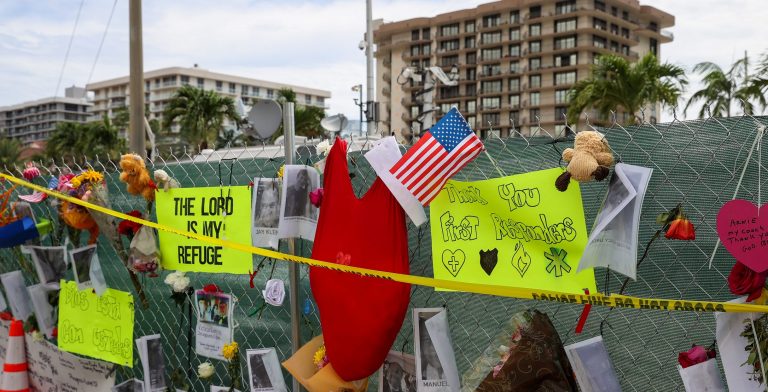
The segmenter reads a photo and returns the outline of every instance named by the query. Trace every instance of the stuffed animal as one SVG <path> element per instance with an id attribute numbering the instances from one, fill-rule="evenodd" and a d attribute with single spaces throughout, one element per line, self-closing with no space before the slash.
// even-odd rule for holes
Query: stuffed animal
<path id="1" fill-rule="evenodd" d="M 179 182 L 168 174 L 165 170 L 155 170 L 154 175 L 155 181 L 157 185 L 167 191 L 171 188 L 179 188 L 180 186 Z"/>
<path id="2" fill-rule="evenodd" d="M 150 176 L 143 159 L 138 154 L 126 154 L 121 156 L 119 164 L 121 171 L 119 179 L 127 184 L 127 192 L 133 195 L 141 195 L 149 202 L 154 201 L 156 187 Z"/>
<path id="3" fill-rule="evenodd" d="M 559 191 L 563 192 L 567 190 L 571 178 L 580 182 L 587 182 L 593 179 L 600 181 L 604 180 L 609 174 L 609 167 L 614 163 L 612 152 L 603 134 L 596 131 L 583 131 L 576 134 L 574 142 L 574 148 L 568 148 L 563 151 L 562 156 L 568 164 L 566 171 L 557 178 L 555 182 L 555 186 Z"/>

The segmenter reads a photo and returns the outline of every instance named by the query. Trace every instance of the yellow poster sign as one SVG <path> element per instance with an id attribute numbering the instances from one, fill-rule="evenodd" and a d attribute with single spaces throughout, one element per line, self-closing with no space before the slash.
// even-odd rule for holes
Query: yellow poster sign
<path id="1" fill-rule="evenodd" d="M 133 347 L 134 305 L 133 298 L 130 293 L 108 288 L 102 296 L 98 296 L 91 287 L 79 290 L 76 282 L 62 280 L 59 298 L 58 345 L 60 350 L 92 357 L 125 366 L 133 366 Z"/>
<path id="2" fill-rule="evenodd" d="M 246 186 L 234 186 L 230 187 L 174 188 L 167 191 L 161 191 L 156 193 L 156 209 L 158 223 L 184 231 L 247 245 L 251 245 L 251 190 Z M 250 253 L 237 250 L 227 247 L 212 245 L 198 240 L 160 230 L 159 236 L 162 265 L 164 269 L 214 273 L 247 274 L 252 268 L 252 257 Z"/>
<path id="3" fill-rule="evenodd" d="M 588 239 L 579 185 L 573 181 L 566 192 L 560 192 L 554 187 L 555 180 L 563 171 L 558 168 L 475 182 L 448 181 L 437 197 L 430 203 L 430 217 L 434 278 L 472 283 L 558 291 L 583 294 L 585 287 L 595 294 L 596 290 L 593 269 L 587 269 L 577 274 L 577 266 Z"/>

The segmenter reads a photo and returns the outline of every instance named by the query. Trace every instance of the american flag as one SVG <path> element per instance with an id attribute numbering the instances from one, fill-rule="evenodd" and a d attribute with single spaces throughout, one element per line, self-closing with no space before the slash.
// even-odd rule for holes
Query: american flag
<path id="1" fill-rule="evenodd" d="M 419 200 L 422 205 L 427 206 L 437 195 L 447 180 L 480 154 L 484 148 L 482 143 L 456 108 L 455 106 L 437 122 L 389 171 Z"/>

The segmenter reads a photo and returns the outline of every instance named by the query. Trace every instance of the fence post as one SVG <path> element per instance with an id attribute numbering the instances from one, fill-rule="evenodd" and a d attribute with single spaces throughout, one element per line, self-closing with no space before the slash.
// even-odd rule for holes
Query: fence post
<path id="1" fill-rule="evenodd" d="M 292 353 L 296 353 L 301 346 L 300 336 L 300 332 L 299 293 L 299 272 L 297 263 L 289 263 L 289 289 L 291 324 Z M 289 165 L 294 163 L 295 146 L 294 102 L 285 102 L 282 109 L 283 115 L 283 138 L 285 153 L 285 164 Z M 295 239 L 288 239 L 289 254 L 295 254 Z M 292 391 L 297 392 L 300 390 L 298 381 L 294 376 L 293 380 Z"/>

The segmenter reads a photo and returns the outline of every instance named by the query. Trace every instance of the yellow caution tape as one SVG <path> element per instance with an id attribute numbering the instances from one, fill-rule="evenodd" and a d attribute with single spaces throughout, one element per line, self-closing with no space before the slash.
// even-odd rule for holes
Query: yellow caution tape
<path id="1" fill-rule="evenodd" d="M 332 263 L 251 246 L 180 230 L 132 216 L 81 200 L 28 182 L 1 172 L 0 177 L 14 183 L 87 208 L 119 219 L 126 220 L 182 236 L 190 237 L 217 246 L 226 247 L 270 258 L 370 277 L 380 278 L 403 283 L 450 290 L 530 300 L 538 300 L 576 304 L 586 304 L 622 308 L 664 310 L 671 311 L 728 312 L 768 312 L 768 305 L 745 304 L 722 302 L 644 298 L 616 294 L 610 295 L 596 294 L 592 295 L 578 294 L 546 290 L 541 290 L 469 283 L 375 270 Z"/>

